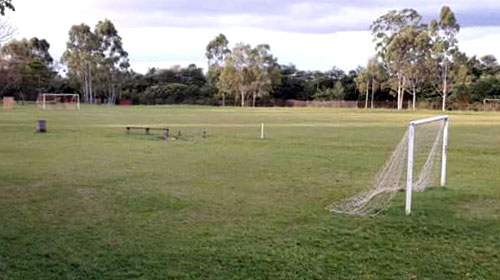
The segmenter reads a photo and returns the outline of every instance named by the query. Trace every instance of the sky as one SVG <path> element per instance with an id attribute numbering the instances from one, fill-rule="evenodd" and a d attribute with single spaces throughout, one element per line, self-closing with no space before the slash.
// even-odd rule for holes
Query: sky
<path id="1" fill-rule="evenodd" d="M 51 45 L 51 54 L 56 59 L 60 58 L 65 49 L 69 30 L 73 24 L 85 23 L 92 27 L 100 20 L 107 18 L 113 22 L 118 30 L 135 71 L 144 73 L 151 67 L 167 68 L 176 65 L 186 66 L 193 63 L 206 68 L 205 48 L 208 42 L 220 33 L 226 34 L 231 46 L 239 42 L 254 44 L 269 43 L 272 52 L 281 64 L 293 64 L 304 70 L 328 70 L 335 66 L 347 71 L 363 65 L 375 53 L 369 26 L 377 18 L 390 10 L 406 8 L 413 8 L 423 15 L 426 22 L 438 17 L 441 6 L 448 4 L 456 14 L 461 28 L 459 36 L 459 48 L 470 56 L 492 54 L 500 59 L 500 0 L 468 0 L 328 0 L 139 0 L 12 0 L 17 11 L 8 13 L 7 18 L 17 29 L 17 38 L 30 38 L 34 36 L 48 40 Z"/>

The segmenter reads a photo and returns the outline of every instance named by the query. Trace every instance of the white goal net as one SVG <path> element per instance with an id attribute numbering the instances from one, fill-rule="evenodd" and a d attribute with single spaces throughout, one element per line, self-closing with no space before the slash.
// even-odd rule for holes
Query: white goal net
<path id="1" fill-rule="evenodd" d="M 75 109 L 80 110 L 80 99 L 78 94 L 63 94 L 47 93 L 43 93 L 38 96 L 36 102 L 36 107 L 40 109 Z"/>
<path id="2" fill-rule="evenodd" d="M 353 215 L 374 215 L 387 208 L 397 191 L 406 189 L 406 213 L 411 214 L 412 191 L 420 192 L 431 186 L 446 185 L 446 165 L 449 118 L 445 115 L 425 119 L 409 122 L 408 129 L 392 154 L 372 183 L 366 190 L 343 201 L 330 205 L 326 208 L 334 213 L 343 213 Z"/>
<path id="3" fill-rule="evenodd" d="M 490 98 L 488 99 L 483 99 L 483 110 L 487 111 L 500 110 L 500 99 Z"/>

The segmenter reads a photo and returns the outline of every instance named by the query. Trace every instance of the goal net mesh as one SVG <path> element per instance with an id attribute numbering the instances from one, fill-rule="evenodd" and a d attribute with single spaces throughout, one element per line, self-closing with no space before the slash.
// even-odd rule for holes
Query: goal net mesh
<path id="1" fill-rule="evenodd" d="M 408 162 L 408 130 L 403 137 L 384 166 L 374 179 L 367 189 L 343 201 L 329 205 L 327 209 L 334 213 L 342 213 L 352 215 L 375 215 L 384 210 L 388 207 L 390 202 L 399 190 L 404 190 L 406 186 L 406 173 Z M 443 136 L 444 121 L 435 121 L 417 127 L 415 131 L 414 145 L 413 178 L 413 191 L 422 192 L 428 187 L 437 185 L 439 181 L 439 177 Z"/>
<path id="2" fill-rule="evenodd" d="M 50 109 L 78 109 L 79 104 L 79 100 L 77 95 L 71 94 L 42 94 L 37 97 L 36 104 L 37 108 Z"/>

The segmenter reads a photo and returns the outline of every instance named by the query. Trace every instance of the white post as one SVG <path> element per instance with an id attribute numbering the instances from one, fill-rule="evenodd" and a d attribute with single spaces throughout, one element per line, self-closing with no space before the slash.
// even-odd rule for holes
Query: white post
<path id="1" fill-rule="evenodd" d="M 45 111 L 46 107 L 46 101 L 45 94 L 42 94 L 42 109 L 44 109 Z"/>
<path id="2" fill-rule="evenodd" d="M 77 99 L 77 109 L 80 110 L 80 99 L 78 94 L 76 95 Z"/>
<path id="3" fill-rule="evenodd" d="M 415 129 L 416 125 L 410 123 L 409 127 L 408 144 L 408 158 L 407 171 L 406 194 L 406 215 L 410 215 L 411 213 L 412 191 L 413 169 L 414 157 L 414 147 L 415 133 Z"/>
<path id="4" fill-rule="evenodd" d="M 264 123 L 261 123 L 261 139 L 264 139 L 265 138 L 264 129 Z"/>
<path id="5" fill-rule="evenodd" d="M 445 121 L 443 129 L 442 151 L 441 164 L 441 185 L 443 188 L 446 184 L 447 170 L 447 156 L 448 144 L 449 124 L 449 119 L 448 117 Z"/>

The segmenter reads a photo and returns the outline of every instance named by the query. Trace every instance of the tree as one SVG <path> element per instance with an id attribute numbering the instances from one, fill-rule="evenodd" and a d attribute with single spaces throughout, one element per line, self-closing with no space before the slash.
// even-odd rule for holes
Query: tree
<path id="1" fill-rule="evenodd" d="M 369 81 L 368 85 L 372 84 L 371 85 L 371 89 L 370 108 L 373 109 L 374 107 L 375 92 L 380 89 L 382 84 L 388 79 L 386 70 L 383 65 L 378 61 L 377 57 L 372 57 L 368 62 L 367 69 L 367 74 L 369 79 L 371 79 L 371 84 Z"/>
<path id="2" fill-rule="evenodd" d="M 411 42 L 412 47 L 408 51 L 408 62 L 405 66 L 405 70 L 410 90 L 409 92 L 412 97 L 412 110 L 415 112 L 417 95 L 423 86 L 426 80 L 430 78 L 426 62 L 430 57 L 432 47 L 429 35 L 427 29 L 424 25 L 419 28 L 411 28 L 407 30 L 407 36 Z"/>
<path id="3" fill-rule="evenodd" d="M 3 46 L 0 53 L 0 58 L 3 62 L 3 70 L 7 71 L 7 79 L 3 80 L 3 92 L 7 89 L 18 91 L 22 99 L 33 99 L 42 87 L 49 87 L 55 75 L 53 68 L 53 60 L 49 52 L 50 45 L 46 40 L 35 37 L 29 40 L 25 39 L 11 41 Z"/>
<path id="4" fill-rule="evenodd" d="M 211 41 L 210 41 L 206 47 L 206 56 L 208 60 L 208 66 L 209 68 L 214 65 L 221 66 L 223 65 L 225 57 L 231 53 L 228 47 L 229 42 L 224 34 L 220 34 L 216 37 Z"/>
<path id="5" fill-rule="evenodd" d="M 225 107 L 225 100 L 226 96 L 235 96 L 235 101 L 238 94 L 238 87 L 240 82 L 239 78 L 240 78 L 236 72 L 236 68 L 233 66 L 233 62 L 231 58 L 226 58 L 226 65 L 222 69 L 221 73 L 217 82 L 218 93 L 222 96 L 222 103 Z"/>
<path id="6" fill-rule="evenodd" d="M 369 75 L 369 72 L 367 68 L 363 68 L 358 71 L 358 75 L 356 81 L 358 90 L 365 93 L 365 103 L 364 108 L 367 109 L 368 107 L 369 94 L 369 90 L 370 86 L 369 85 L 371 78 Z"/>
<path id="7" fill-rule="evenodd" d="M 7 9 L 11 9 L 9 10 L 15 11 L 15 8 L 12 3 L 12 0 L 0 0 L 0 15 L 4 16 L 5 14 L 5 10 Z"/>
<path id="8" fill-rule="evenodd" d="M 169 83 L 171 84 L 159 85 L 155 85 L 148 88 L 146 90 L 140 97 L 142 103 L 151 105 L 156 104 L 177 104 L 183 102 L 190 97 L 197 94 L 198 88 L 196 87 L 178 83 Z"/>
<path id="9" fill-rule="evenodd" d="M 471 81 L 471 72 L 468 66 L 468 59 L 465 53 L 457 52 L 454 54 L 453 61 L 454 61 L 453 66 L 450 72 L 450 76 L 452 77 L 453 90 L 454 94 L 454 99 L 458 101 L 463 104 L 465 103 L 469 103 L 470 99 L 470 94 L 469 89 Z"/>
<path id="10" fill-rule="evenodd" d="M 340 100 L 343 98 L 344 94 L 345 91 L 341 81 L 337 81 L 334 86 L 333 91 L 332 99 L 336 100 Z"/>
<path id="11" fill-rule="evenodd" d="M 93 86 L 94 82 L 94 73 L 97 68 L 97 63 L 99 59 L 100 44 L 97 36 L 93 33 L 88 25 L 82 23 L 82 24 L 72 26 L 69 32 L 69 40 L 67 43 L 67 48 L 62 57 L 62 61 L 68 65 L 69 75 L 70 79 L 82 90 L 84 101 L 90 104 L 95 103 L 95 94 Z"/>
<path id="12" fill-rule="evenodd" d="M 481 72 L 481 75 L 485 75 L 490 76 L 496 75 L 500 70 L 500 68 L 496 58 L 494 55 L 484 55 L 486 56 L 482 56 L 479 60 Z"/>
<path id="13" fill-rule="evenodd" d="M 255 106 L 256 98 L 263 97 L 268 94 L 274 85 L 279 82 L 279 68 L 277 62 L 270 53 L 270 46 L 262 44 L 254 48 L 247 44 L 239 43 L 233 49 L 230 55 L 226 56 L 224 68 L 222 69 L 221 76 L 217 85 L 222 94 L 233 94 L 236 100 L 240 101 L 243 108 L 247 98 L 251 97 L 253 106 Z"/>
<path id="14" fill-rule="evenodd" d="M 228 47 L 228 41 L 224 34 L 220 34 L 209 42 L 206 48 L 206 56 L 208 60 L 208 66 L 207 73 L 208 81 L 212 84 L 216 85 L 223 70 L 223 66 L 225 59 L 231 52 Z M 222 106 L 225 106 L 225 98 L 226 92 L 222 91 L 218 93 L 222 98 Z"/>
<path id="15" fill-rule="evenodd" d="M 233 49 L 232 53 L 228 57 L 226 61 L 226 65 L 233 70 L 228 72 L 234 76 L 231 78 L 232 82 L 237 90 L 238 96 L 237 94 L 236 99 L 240 98 L 239 99 L 241 103 L 241 107 L 245 107 L 245 101 L 248 95 L 252 78 L 249 74 L 251 74 L 250 70 L 251 62 L 252 50 L 251 46 L 247 44 L 239 43 Z"/>
<path id="16" fill-rule="evenodd" d="M 99 55 L 99 67 L 102 83 L 104 85 L 104 89 L 106 93 L 106 98 L 109 105 L 114 105 L 116 102 L 116 97 L 117 79 L 119 73 L 127 72 L 129 65 L 128 53 L 123 48 L 122 39 L 118 34 L 118 32 L 112 22 L 107 19 L 103 21 L 99 21 L 95 28 L 95 33 L 100 46 L 99 47 L 99 52 L 95 53 Z"/>
<path id="17" fill-rule="evenodd" d="M 400 11 L 392 11 L 378 18 L 370 27 L 376 44 L 377 55 L 380 57 L 389 73 L 396 81 L 393 85 L 393 88 L 396 92 L 397 96 L 398 110 L 402 110 L 407 78 L 405 72 L 405 68 L 410 59 L 410 51 L 414 46 L 414 37 L 413 39 L 414 30 L 421 28 L 420 22 L 422 17 L 418 12 L 412 9 L 404 9 Z"/>
<path id="18" fill-rule="evenodd" d="M 430 24 L 430 32 L 433 45 L 433 55 L 435 71 L 437 75 L 435 86 L 440 92 L 442 97 L 442 110 L 446 110 L 446 99 L 450 92 L 451 80 L 450 73 L 453 62 L 453 55 L 458 52 L 457 38 L 456 37 L 460 29 L 456 18 L 449 6 L 442 6 L 439 20 L 433 20 Z"/>
<path id="19" fill-rule="evenodd" d="M 253 80 L 250 86 L 252 93 L 252 106 L 255 107 L 256 102 L 256 98 L 262 98 L 268 96 L 273 84 L 278 84 L 280 80 L 280 75 L 278 65 L 275 58 L 270 53 L 270 46 L 266 44 L 257 45 L 252 51 L 251 59 L 251 65 L 248 74 L 252 75 Z"/>

